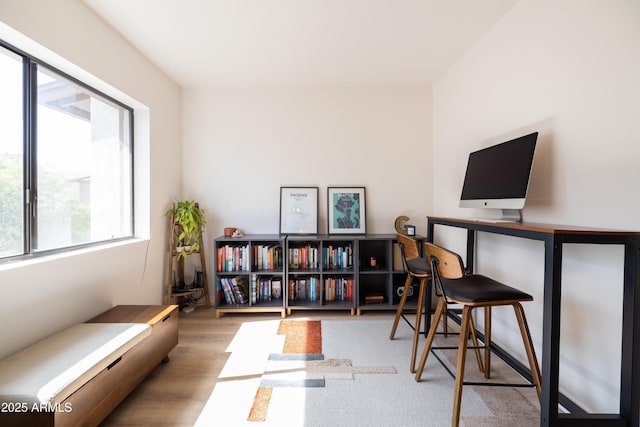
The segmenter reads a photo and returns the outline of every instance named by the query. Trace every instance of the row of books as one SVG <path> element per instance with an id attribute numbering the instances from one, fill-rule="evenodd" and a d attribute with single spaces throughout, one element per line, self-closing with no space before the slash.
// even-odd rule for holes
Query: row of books
<path id="1" fill-rule="evenodd" d="M 325 301 L 353 301 L 353 278 L 334 277 L 336 278 L 330 277 L 325 279 L 324 287 L 325 297 Z"/>
<path id="2" fill-rule="evenodd" d="M 283 264 L 283 250 L 281 245 L 277 243 L 273 244 L 261 244 L 253 246 L 253 261 L 252 265 L 254 270 L 282 270 Z"/>
<path id="3" fill-rule="evenodd" d="M 322 264 L 324 269 L 344 269 L 351 268 L 353 264 L 353 249 L 351 245 L 337 246 L 330 245 L 322 248 Z M 318 269 L 320 264 L 319 254 L 319 250 L 316 246 L 307 245 L 305 246 L 289 248 L 288 252 L 289 268 L 302 269 Z"/>
<path id="4" fill-rule="evenodd" d="M 282 283 L 282 278 L 277 276 L 266 276 L 253 274 L 251 277 L 251 303 L 256 304 L 260 302 L 282 299 L 282 294 L 283 290 Z"/>
<path id="5" fill-rule="evenodd" d="M 246 274 L 233 277 L 219 277 L 219 285 L 227 305 L 243 305 L 250 304 L 254 305 L 263 302 L 282 299 L 282 277 L 252 274 L 250 280 Z M 307 301 L 312 302 L 320 300 L 320 292 L 324 290 L 324 301 L 328 302 L 337 301 L 353 301 L 353 278 L 331 277 L 325 278 L 323 288 L 320 287 L 320 280 L 316 277 L 310 277 L 289 280 L 288 296 L 291 301 Z"/>
<path id="6" fill-rule="evenodd" d="M 332 244 L 327 247 L 323 247 L 323 269 L 343 269 L 352 268 L 353 264 L 353 249 L 351 245 L 347 245 L 334 247 Z"/>
<path id="7" fill-rule="evenodd" d="M 288 283 L 288 297 L 289 301 L 303 301 L 312 302 L 319 301 L 321 296 L 320 292 L 324 291 L 324 302 L 341 301 L 353 301 L 353 278 L 330 277 L 325 278 L 322 289 L 320 281 L 317 277 L 309 277 L 307 278 L 290 279 Z"/>
<path id="8" fill-rule="evenodd" d="M 283 250 L 280 244 L 262 244 L 252 246 L 252 258 L 249 257 L 250 251 L 248 245 L 224 245 L 217 248 L 217 272 L 249 271 L 249 265 L 254 270 L 282 270 L 283 262 Z"/>
<path id="9" fill-rule="evenodd" d="M 248 276 L 244 275 L 233 277 L 223 277 L 219 278 L 219 285 L 222 289 L 222 293 L 227 304 L 232 305 L 245 305 L 250 303 L 253 305 L 263 302 L 282 298 L 282 278 L 275 276 L 265 276 L 253 274 L 249 283 Z"/>
<path id="10" fill-rule="evenodd" d="M 282 271 L 284 251 L 279 243 L 252 245 L 252 261 L 249 256 L 249 246 L 225 245 L 217 248 L 217 272 L 249 271 L 251 264 L 253 270 L 263 270 Z M 348 244 L 343 246 L 335 246 L 331 245 L 322 248 L 322 265 L 324 269 L 348 269 L 353 267 L 353 247 Z M 288 252 L 289 268 L 298 269 L 318 269 L 320 264 L 319 250 L 316 246 L 307 245 L 305 246 L 289 248 Z M 399 271 L 404 270 L 398 244 L 394 242 L 393 251 L 393 269 Z"/>
<path id="11" fill-rule="evenodd" d="M 250 263 L 249 258 L 249 246 L 225 245 L 217 248 L 217 271 L 220 272 L 248 271 Z"/>
<path id="12" fill-rule="evenodd" d="M 249 284 L 246 276 L 238 276 L 234 277 L 222 277 L 219 279 L 219 283 L 222 288 L 227 304 L 234 305 L 238 304 L 243 305 L 249 303 Z"/>
<path id="13" fill-rule="evenodd" d="M 289 301 L 305 301 L 314 302 L 320 300 L 320 289 L 319 285 L 320 281 L 317 277 L 290 279 L 288 283 L 288 297 Z"/>
<path id="14" fill-rule="evenodd" d="M 289 268 L 299 269 L 319 269 L 319 256 L 318 248 L 310 245 L 306 246 L 298 247 L 289 247 L 288 252 Z"/>

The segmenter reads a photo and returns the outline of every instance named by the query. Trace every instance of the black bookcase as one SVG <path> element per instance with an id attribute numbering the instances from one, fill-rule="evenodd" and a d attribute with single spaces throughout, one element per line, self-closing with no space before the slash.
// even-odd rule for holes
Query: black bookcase
<path id="1" fill-rule="evenodd" d="M 267 235 L 257 234 L 237 238 L 221 237 L 214 239 L 214 272 L 216 291 L 214 296 L 216 316 L 230 312 L 278 312 L 284 317 L 296 310 L 348 310 L 352 315 L 367 310 L 395 310 L 399 299 L 399 287 L 403 286 L 406 278 L 395 234 L 341 235 Z M 240 281 L 240 287 L 247 287 L 248 300 L 239 300 L 225 294 L 225 286 L 228 292 L 233 292 L 234 281 Z M 415 306 L 417 291 L 414 296 L 410 297 L 406 307 Z M 416 236 L 421 244 L 425 237 Z"/>

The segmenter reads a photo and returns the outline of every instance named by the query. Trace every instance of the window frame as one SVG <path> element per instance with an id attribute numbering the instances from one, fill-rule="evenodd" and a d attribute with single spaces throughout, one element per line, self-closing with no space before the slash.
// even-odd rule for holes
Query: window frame
<path id="1" fill-rule="evenodd" d="M 22 57 L 22 79 L 23 157 L 23 250 L 22 254 L 0 257 L 0 264 L 67 252 L 118 242 L 135 239 L 136 232 L 135 225 L 135 189 L 134 108 L 56 67 L 0 39 L 0 47 Z M 35 251 L 35 244 L 37 240 L 37 213 L 35 199 L 38 191 L 37 170 L 37 130 L 38 86 L 37 75 L 39 66 L 55 73 L 95 95 L 123 109 L 128 116 L 129 159 L 131 176 L 129 192 L 130 196 L 128 202 L 130 207 L 129 228 L 129 235 Z"/>

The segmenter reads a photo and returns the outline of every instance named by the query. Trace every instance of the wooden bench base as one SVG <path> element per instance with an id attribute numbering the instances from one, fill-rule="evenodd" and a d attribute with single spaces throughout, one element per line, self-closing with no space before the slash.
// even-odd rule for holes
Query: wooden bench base
<path id="1" fill-rule="evenodd" d="M 168 360 L 168 353 L 178 344 L 178 308 L 175 304 L 168 306 L 117 306 L 90 320 L 86 323 L 145 323 L 152 326 L 152 333 L 117 359 L 59 404 L 52 408 L 45 407 L 34 409 L 30 404 L 28 412 L 16 411 L 0 413 L 0 425 L 7 426 L 74 426 L 81 425 L 96 426 L 163 360 Z"/>

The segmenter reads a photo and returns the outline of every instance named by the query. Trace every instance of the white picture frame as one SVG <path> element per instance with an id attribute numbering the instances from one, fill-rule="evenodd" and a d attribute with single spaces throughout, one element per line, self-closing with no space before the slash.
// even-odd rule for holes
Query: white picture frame
<path id="1" fill-rule="evenodd" d="M 318 233 L 318 187 L 280 187 L 280 234 L 313 235 Z"/>

